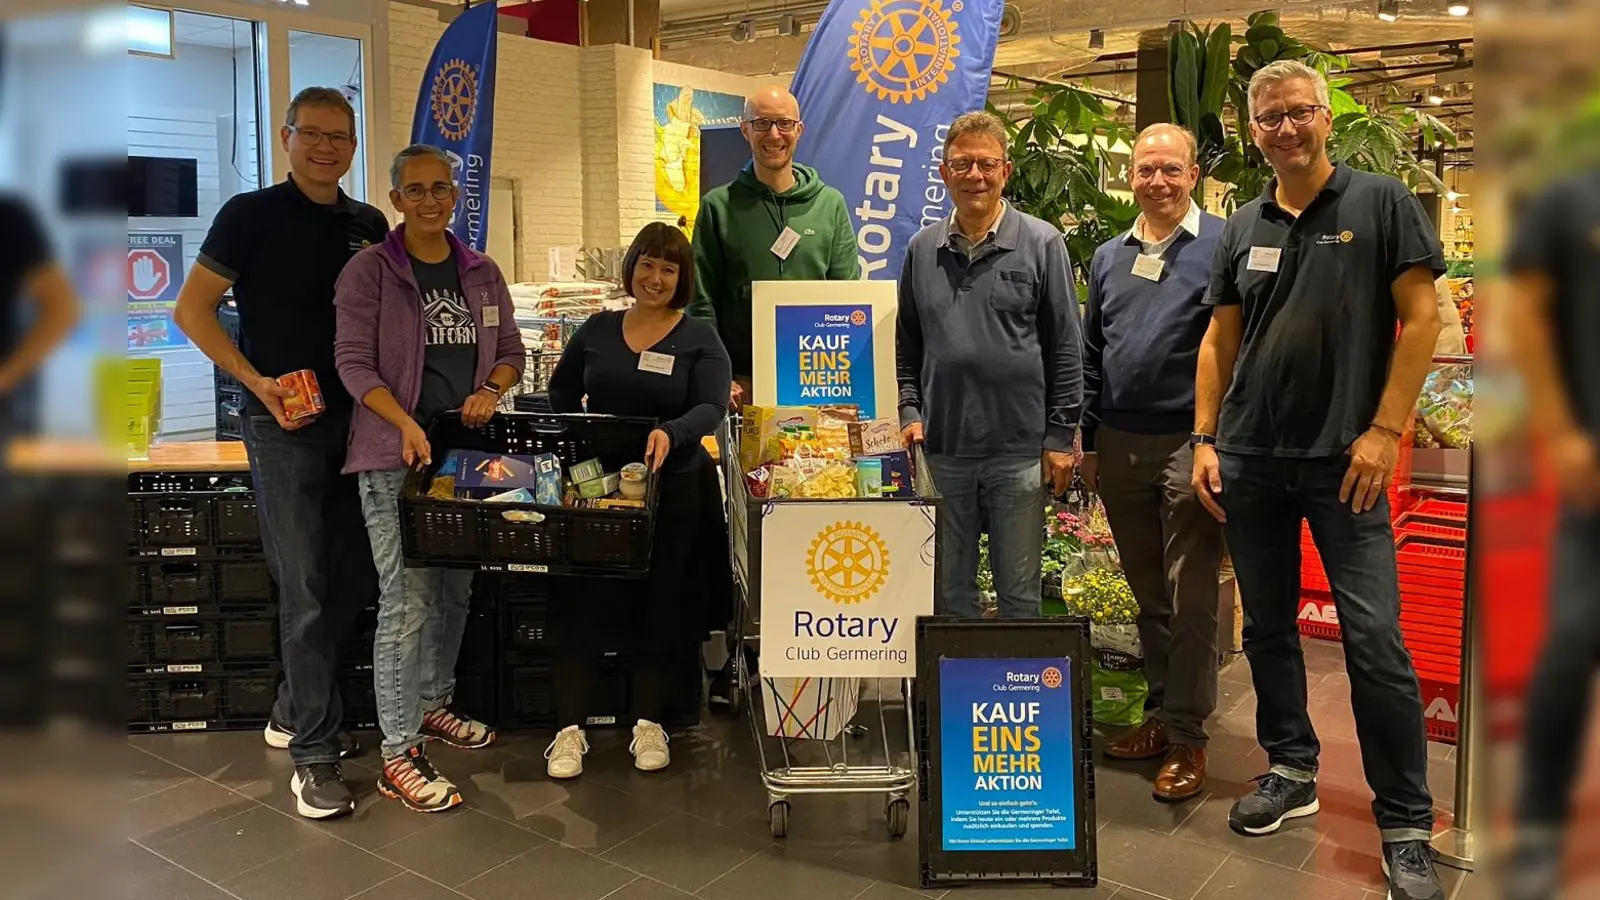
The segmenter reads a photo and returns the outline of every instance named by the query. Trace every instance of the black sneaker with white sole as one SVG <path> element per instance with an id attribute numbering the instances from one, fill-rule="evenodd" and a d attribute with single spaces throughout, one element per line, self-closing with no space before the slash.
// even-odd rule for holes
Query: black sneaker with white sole
<path id="1" fill-rule="evenodd" d="M 1236 801 L 1229 813 L 1229 828 L 1242 835 L 1257 836 L 1275 833 L 1287 819 L 1313 815 L 1320 810 L 1315 782 L 1296 782 L 1273 772 L 1253 779 L 1257 786 L 1254 792 Z"/>
<path id="2" fill-rule="evenodd" d="M 320 763 L 296 767 L 290 786 L 296 800 L 297 812 L 304 817 L 314 819 L 327 819 L 354 813 L 356 802 L 355 795 L 344 780 L 338 763 Z"/>
<path id="3" fill-rule="evenodd" d="M 270 718 L 263 731 L 263 737 L 268 746 L 278 749 L 287 749 L 295 735 L 294 730 L 274 717 Z M 358 756 L 362 749 L 357 739 L 353 734 L 341 731 L 339 735 L 340 747 L 339 755 L 342 760 Z"/>
<path id="4" fill-rule="evenodd" d="M 1436 871 L 1434 851 L 1428 842 L 1418 840 L 1383 843 L 1382 867 L 1389 884 L 1388 900 L 1444 900 L 1446 895 Z"/>

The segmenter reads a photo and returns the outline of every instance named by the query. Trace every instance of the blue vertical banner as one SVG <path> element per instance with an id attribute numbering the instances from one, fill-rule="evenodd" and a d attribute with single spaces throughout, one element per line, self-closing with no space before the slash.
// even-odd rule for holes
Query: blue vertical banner
<path id="1" fill-rule="evenodd" d="M 938 169 L 948 125 L 961 114 L 984 109 L 1005 0 L 832 0 L 807 45 L 791 87 L 814 133 L 796 149 L 800 161 L 816 168 L 824 181 L 844 193 L 855 226 L 863 278 L 898 279 L 907 241 L 921 227 L 949 216 L 951 204 Z"/>
<path id="2" fill-rule="evenodd" d="M 412 128 L 411 143 L 435 145 L 451 156 L 453 172 L 460 190 L 451 226 L 455 235 L 479 253 L 487 249 L 488 218 L 497 46 L 497 4 L 491 0 L 471 5 L 447 27 L 434 50 L 421 82 Z"/>
<path id="3" fill-rule="evenodd" d="M 946 851 L 1008 851 L 1077 850 L 1077 842 L 1075 721 L 1071 702 L 1077 687 L 1071 683 L 1072 664 L 1068 658 L 940 658 L 939 667 L 941 739 L 942 849 Z"/>

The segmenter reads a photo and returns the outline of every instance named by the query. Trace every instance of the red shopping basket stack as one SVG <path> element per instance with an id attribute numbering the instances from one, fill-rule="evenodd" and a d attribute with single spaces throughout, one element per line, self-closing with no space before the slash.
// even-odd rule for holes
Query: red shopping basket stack
<path id="1" fill-rule="evenodd" d="M 1331 590 L 1320 556 L 1315 546 L 1309 525 L 1302 521 L 1301 548 L 1301 587 L 1298 615 L 1299 630 L 1303 637 L 1334 641 L 1342 638 Z M 1398 517 L 1409 502 L 1412 467 L 1414 430 L 1409 427 L 1401 438 L 1394 476 L 1386 493 L 1392 517 Z"/>
<path id="2" fill-rule="evenodd" d="M 1422 686 L 1426 728 L 1431 740 L 1455 742 L 1457 730 L 1467 556 L 1467 503 L 1423 496 L 1395 518 L 1397 562 L 1401 597 L 1401 629 Z"/>

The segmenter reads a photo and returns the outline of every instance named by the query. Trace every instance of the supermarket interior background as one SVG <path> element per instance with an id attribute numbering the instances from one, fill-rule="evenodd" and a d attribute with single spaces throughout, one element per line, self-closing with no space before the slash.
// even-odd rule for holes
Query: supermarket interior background
<path id="1" fill-rule="evenodd" d="M 82 802 L 75 813 L 32 790 L 0 834 L 43 873 L 126 886 L 137 898 L 253 898 L 275 894 L 306 900 L 668 900 L 681 897 L 890 900 L 946 894 L 918 882 L 918 816 L 902 840 L 885 833 L 881 795 L 795 798 L 792 823 L 776 837 L 749 712 L 706 709 L 686 672 L 674 709 L 673 768 L 657 778 L 632 769 L 626 727 L 590 729 L 589 776 L 565 785 L 545 776 L 551 674 L 524 617 L 533 603 L 502 573 L 479 573 L 460 689 L 506 732 L 492 750 L 430 752 L 462 789 L 465 808 L 443 816 L 419 816 L 378 798 L 375 749 L 347 763 L 362 804 L 351 819 L 312 823 L 295 816 L 288 756 L 260 740 L 263 715 L 229 715 L 222 690 L 176 697 L 170 677 L 142 666 L 117 669 L 101 683 L 107 706 L 134 703 L 85 759 L 40 725 L 39 699 L 68 677 L 52 638 L 67 593 L 57 573 L 82 565 L 66 535 L 106 532 L 96 574 L 116 597 L 101 657 L 150 652 L 157 624 L 130 616 L 131 605 L 185 605 L 197 591 L 223 591 L 226 562 L 204 561 L 213 573 L 175 587 L 170 560 L 148 539 L 136 551 L 118 546 L 128 490 L 158 459 L 222 459 L 223 480 L 241 478 L 244 389 L 223 374 L 186 337 L 173 320 L 173 301 L 217 212 L 229 198 L 280 182 L 289 170 L 277 132 L 295 92 L 324 85 L 350 101 L 360 144 L 341 187 L 398 221 L 389 197 L 389 159 L 409 142 L 431 53 L 463 7 L 447 0 L 141 0 L 136 6 L 69 8 L 32 0 L 0 12 L 0 193 L 20 198 L 40 216 L 84 303 L 75 333 L 48 359 L 31 389 L 38 434 L 19 436 L 7 466 L 15 483 L 79 492 L 71 502 L 8 494 L 13 521 L 42 527 L 0 527 L 0 570 L 17 574 L 17 651 L 30 675 L 0 699 L 31 707 L 18 736 L 45 779 Z M 1583 118 L 1572 112 L 1592 105 L 1600 10 L 1521 4 L 1516 10 L 1460 0 L 1286 0 L 1273 7 L 1278 29 L 1308 51 L 1334 56 L 1335 86 L 1373 112 L 1341 151 L 1408 179 L 1438 231 L 1466 352 L 1436 361 L 1409 450 L 1412 536 L 1450 560 L 1402 623 L 1423 684 L 1429 739 L 1428 779 L 1445 827 L 1457 816 L 1457 788 L 1470 784 L 1476 860 L 1473 874 L 1440 867 L 1451 898 L 1497 897 L 1486 874 L 1504 842 L 1524 701 L 1544 627 L 1556 490 L 1532 437 L 1503 321 L 1516 314 L 1498 266 L 1515 199 L 1585 150 L 1551 123 Z M 823 0 L 500 0 L 487 251 L 512 283 L 519 316 L 577 320 L 621 295 L 616 287 L 623 251 L 648 221 L 693 226 L 702 191 L 739 170 L 750 149 L 731 127 L 743 117 L 743 98 L 763 85 L 788 86 L 827 6 Z M 1313 554 L 1303 567 L 1302 628 L 1313 716 L 1322 744 L 1320 815 L 1256 840 L 1228 830 L 1226 809 L 1264 768 L 1247 661 L 1239 650 L 1240 613 L 1230 572 L 1219 586 L 1226 652 L 1210 753 L 1210 782 L 1200 798 L 1181 804 L 1151 803 L 1155 764 L 1116 762 L 1094 754 L 1098 887 L 1064 895 L 1124 900 L 1375 899 L 1384 895 L 1338 623 Z M 1051 108 L 1059 144 L 1032 152 L 1081 159 L 1086 142 L 1109 162 L 1088 184 L 1072 183 L 1068 250 L 1127 229 L 1129 140 L 1144 125 L 1191 114 L 1174 106 L 1180 35 L 1229 23 L 1237 49 L 1264 52 L 1250 18 L 1268 7 L 1238 0 L 1005 2 L 986 100 L 1015 123 L 1043 113 L 1037 99 L 1071 96 Z M 106 429 L 102 360 L 160 362 L 152 405 L 129 440 L 134 476 L 85 451 Z M 193 192 L 174 206 L 124 214 L 72 186 L 122 164 L 180 178 Z M 1600 896 L 1600 827 L 1578 827 L 1567 867 L 1571 896 Z M 530 366 L 521 389 L 536 393 L 569 332 L 564 326 L 524 326 Z M 341 674 L 365 746 L 377 747 L 370 660 Z M 863 700 L 866 761 L 880 766 L 908 756 L 903 732 L 880 733 L 877 704 Z M 272 591 L 258 549 L 221 533 L 226 508 L 211 512 L 218 558 L 255 552 L 240 596 Z M 1241 201 L 1221 173 L 1205 179 L 1204 207 L 1227 215 Z M 1115 556 L 1094 548 L 1092 529 L 1057 540 L 1045 553 Z M 123 259 L 139 249 L 165 270 L 158 281 L 135 283 Z M 1600 781 L 1592 773 L 1574 798 L 1590 825 L 1600 816 Z M 825 110 L 804 110 L 806 143 L 830 139 Z M 78 709 L 76 700 L 47 700 L 44 718 Z M 997 900 L 1034 895 L 1030 888 L 983 890 Z M 103 853 L 68 835 L 100 834 Z M 182 734 L 183 723 L 235 721 Z"/>

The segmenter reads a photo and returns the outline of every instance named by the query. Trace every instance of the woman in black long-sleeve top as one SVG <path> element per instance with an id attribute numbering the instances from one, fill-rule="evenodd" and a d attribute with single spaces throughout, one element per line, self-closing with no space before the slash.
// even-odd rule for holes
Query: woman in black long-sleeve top
<path id="1" fill-rule="evenodd" d="M 651 223 L 637 235 L 624 261 L 624 285 L 636 304 L 625 312 L 604 312 L 591 317 L 570 340 L 552 376 L 548 390 L 553 410 L 564 413 L 586 412 L 655 418 L 661 424 L 650 434 L 645 461 L 658 471 L 658 503 L 649 577 L 644 583 L 598 579 L 565 579 L 557 583 L 548 623 L 558 650 L 556 665 L 557 712 L 563 728 L 547 751 L 548 771 L 552 778 L 576 778 L 588 747 L 582 727 L 592 714 L 602 653 L 627 653 L 631 666 L 630 715 L 637 720 L 630 749 L 640 770 L 657 771 L 669 764 L 667 737 L 660 723 L 691 667 L 688 661 L 711 630 L 723 627 L 730 617 L 731 596 L 726 523 L 716 469 L 701 440 L 717 428 L 726 412 L 731 363 L 714 327 L 682 313 L 693 294 L 693 250 L 682 232 L 665 223 Z"/>

